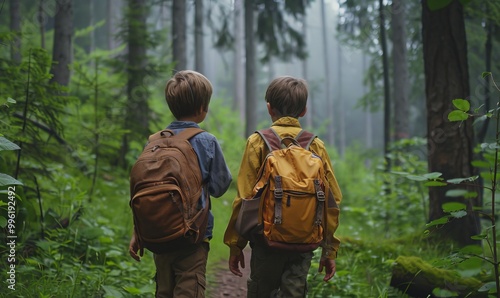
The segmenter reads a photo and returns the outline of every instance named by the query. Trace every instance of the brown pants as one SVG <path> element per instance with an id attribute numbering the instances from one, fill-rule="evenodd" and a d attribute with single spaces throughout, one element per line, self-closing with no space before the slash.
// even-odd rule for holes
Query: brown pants
<path id="1" fill-rule="evenodd" d="M 170 298 L 174 297 L 179 298 L 183 297 L 190 298 L 201 298 L 205 297 L 205 291 L 206 281 L 205 277 L 207 260 L 208 256 L 209 244 L 205 242 L 204 243 L 165 254 L 154 254 L 154 260 L 156 268 L 156 297 L 161 298 L 165 297 Z"/>
<path id="2" fill-rule="evenodd" d="M 299 298 L 306 297 L 307 291 L 307 277 L 313 255 L 313 252 L 303 253 L 274 251 L 269 249 L 262 244 L 254 244 L 252 247 L 252 252 L 250 264 L 251 270 L 250 277 L 247 283 L 248 287 L 247 298 L 271 298 L 269 297 Z"/>

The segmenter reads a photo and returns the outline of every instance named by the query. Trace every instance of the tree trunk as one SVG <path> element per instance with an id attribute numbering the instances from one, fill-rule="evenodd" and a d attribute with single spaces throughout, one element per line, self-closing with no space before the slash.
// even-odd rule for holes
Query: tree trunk
<path id="1" fill-rule="evenodd" d="M 243 62 L 244 60 L 243 52 L 244 46 L 244 33 L 243 29 L 244 25 L 244 18 L 242 17 L 244 9 L 243 8 L 243 0 L 234 0 L 234 30 L 235 42 L 234 63 L 233 67 L 234 75 L 234 110 L 239 111 L 240 118 L 242 126 L 245 122 L 245 70 Z"/>
<path id="2" fill-rule="evenodd" d="M 405 6 L 403 0 L 393 0 L 392 5 L 392 22 L 393 58 L 393 88 L 394 112 L 395 126 L 394 124 L 395 136 L 395 140 L 401 140 L 409 137 L 409 111 L 408 88 L 408 75 L 406 39 L 406 32 L 405 28 L 406 12 Z"/>
<path id="3" fill-rule="evenodd" d="M 391 117 L 390 85 L 389 80 L 389 69 L 387 53 L 386 31 L 385 28 L 385 8 L 383 4 L 383 0 L 379 0 L 379 7 L 380 29 L 380 39 L 382 55 L 383 71 L 384 98 L 384 156 L 386 163 L 386 171 L 389 172 L 391 168 L 391 162 L 388 156 L 389 152 L 389 147 L 391 140 L 390 133 L 391 129 L 391 125 L 390 121 Z"/>
<path id="4" fill-rule="evenodd" d="M 39 2 L 38 15 L 38 20 L 40 28 L 39 27 L 40 32 L 41 42 L 41 48 L 44 49 L 45 49 L 46 45 L 45 44 L 45 21 L 44 8 L 43 10 L 44 4 L 44 0 L 40 0 Z"/>
<path id="5" fill-rule="evenodd" d="M 343 84 L 342 79 L 343 75 L 342 70 L 343 72 L 342 63 L 342 48 L 339 40 L 337 43 L 338 50 L 337 55 L 338 87 L 337 86 L 338 101 L 338 109 L 337 113 L 339 121 L 338 120 L 339 128 L 338 130 L 339 134 L 339 154 L 342 158 L 345 153 L 347 145 L 346 142 L 345 114 L 344 99 L 343 101 L 342 86 Z"/>
<path id="6" fill-rule="evenodd" d="M 181 70 L 185 70 L 187 66 L 186 53 L 186 0 L 173 0 L 172 15 L 172 50 L 174 66 L 174 69 L 178 71 Z"/>
<path id="7" fill-rule="evenodd" d="M 72 50 L 73 17 L 72 0 L 58 0 L 56 3 L 56 12 L 54 20 L 53 58 L 51 71 L 52 77 L 51 82 L 54 82 L 64 86 L 68 86 L 70 79 L 70 71 L 69 66 L 71 62 Z"/>
<path id="8" fill-rule="evenodd" d="M 128 151 L 130 141 L 135 140 L 143 140 L 150 134 L 149 125 L 150 110 L 148 104 L 149 93 L 147 87 L 145 79 L 147 75 L 146 69 L 147 61 L 146 53 L 147 49 L 144 39 L 148 34 L 147 26 L 146 22 L 148 14 L 147 0 L 128 0 L 127 23 L 127 41 L 128 45 L 127 62 L 127 85 L 126 89 L 127 99 L 126 114 L 124 127 L 130 130 L 130 134 L 125 134 L 122 143 L 122 150 L 121 155 L 124 159 Z M 122 166 L 126 166 L 125 159 L 121 160 Z"/>
<path id="9" fill-rule="evenodd" d="M 92 27 L 95 25 L 94 7 L 95 5 L 94 0 L 88 0 L 89 8 L 89 26 Z M 96 42 L 95 39 L 95 28 L 93 28 L 90 33 L 89 39 L 90 37 L 90 42 L 89 53 L 92 53 L 95 49 L 96 48 L 95 43 Z"/>
<path id="10" fill-rule="evenodd" d="M 447 114 L 453 109 L 452 100 L 459 98 L 466 99 L 470 96 L 467 54 L 467 46 L 462 3 L 457 0 L 452 1 L 447 7 L 432 12 L 428 6 L 428 0 L 423 0 L 422 5 L 422 28 L 427 118 L 428 163 L 429 171 L 442 173 L 444 179 L 470 177 L 476 174 L 471 164 L 473 157 L 473 141 L 474 137 L 471 118 L 461 123 L 447 121 Z M 467 205 L 467 215 L 459 219 L 454 219 L 438 229 L 439 235 L 463 244 L 477 243 L 470 238 L 480 233 L 479 217 L 473 211 L 473 207 L 480 207 L 478 198 L 465 199 L 461 198 L 447 198 L 445 194 L 451 187 L 430 187 L 429 192 L 429 220 L 435 220 L 444 216 L 441 204 L 451 201 L 458 201 Z M 477 187 L 467 187 L 469 191 L 475 191 L 479 193 Z"/>
<path id="11" fill-rule="evenodd" d="M 313 90 L 309 90 L 309 98 L 307 102 L 307 112 L 305 115 L 305 121 L 306 125 L 309 129 L 313 127 L 314 107 L 312 103 L 314 102 L 311 99 L 311 91 Z M 306 11 L 302 17 L 302 32 L 303 38 L 306 44 L 308 44 L 307 39 L 307 28 L 308 30 L 307 21 L 307 14 Z M 302 76 L 304 80 L 308 81 L 308 58 L 306 57 L 302 60 L 301 64 L 302 68 Z"/>
<path id="12" fill-rule="evenodd" d="M 203 22 L 203 12 L 204 14 L 203 0 L 196 0 L 195 5 L 195 18 L 194 23 L 195 27 L 194 31 L 195 37 L 195 70 L 203 74 L 205 69 L 204 64 L 204 45 Z"/>
<path id="13" fill-rule="evenodd" d="M 335 119 L 334 114 L 333 99 L 331 96 L 331 89 L 330 60 L 329 58 L 331 54 L 328 48 L 328 40 L 326 24 L 326 20 L 325 11 L 326 11 L 325 4 L 325 0 L 320 0 L 321 8 L 321 24 L 322 30 L 323 58 L 324 71 L 325 75 L 325 98 L 327 105 L 327 117 L 330 121 L 328 124 L 328 128 L 327 141 L 329 145 L 334 145 L 335 139 L 335 130 L 333 119 Z"/>
<path id="14" fill-rule="evenodd" d="M 245 0 L 245 49 L 246 53 L 245 76 L 246 74 L 245 82 L 246 106 L 245 111 L 246 115 L 245 136 L 247 137 L 255 131 L 257 127 L 256 98 L 256 90 L 257 86 L 256 81 L 255 67 L 256 63 L 256 51 L 254 29 L 254 0 Z"/>
<path id="15" fill-rule="evenodd" d="M 485 72 L 491 72 L 492 50 L 493 45 L 492 41 L 493 29 L 494 25 L 492 20 L 485 20 L 486 28 L 485 57 Z M 490 85 L 490 76 L 486 76 L 484 83 L 484 111 L 489 111 L 491 106 Z M 488 117 L 480 124 L 480 128 L 477 134 L 477 139 L 479 144 L 484 142 L 488 129 L 490 118 Z"/>
<path id="16" fill-rule="evenodd" d="M 13 41 L 12 40 L 10 48 L 11 54 L 11 60 L 16 64 L 21 64 L 21 22 L 20 5 L 19 0 L 9 0 L 10 16 L 10 31 L 15 34 Z"/>

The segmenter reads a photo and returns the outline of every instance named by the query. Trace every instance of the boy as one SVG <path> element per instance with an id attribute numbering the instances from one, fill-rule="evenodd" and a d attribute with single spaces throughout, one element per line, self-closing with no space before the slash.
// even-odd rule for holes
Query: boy
<path id="1" fill-rule="evenodd" d="M 213 224 L 214 220 L 210 211 L 207 230 L 205 236 L 205 241 L 198 245 L 163 254 L 154 254 L 154 260 L 156 268 L 156 297 L 204 297 L 206 267 L 209 248 L 209 241 L 212 237 Z M 212 87 L 208 79 L 200 73 L 188 70 L 184 70 L 176 73 L 167 83 L 165 89 L 165 97 L 169 108 L 176 120 L 166 127 L 177 133 L 188 127 L 197 127 L 206 117 L 212 92 Z M 205 206 L 209 203 L 204 200 L 206 192 L 215 197 L 220 197 L 227 191 L 232 179 L 231 175 L 216 137 L 207 132 L 202 132 L 189 140 L 198 157 L 203 181 L 205 186 L 200 197 L 200 205 Z M 138 254 L 139 244 L 134 233 L 130 242 L 129 249 L 130 254 L 135 260 L 140 261 Z"/>
<path id="2" fill-rule="evenodd" d="M 248 283 L 247 297 L 305 297 L 307 290 L 307 276 L 311 263 L 313 252 L 304 253 L 275 251 L 269 249 L 258 235 L 250 243 L 252 250 L 250 265 L 251 271 Z M 224 236 L 224 241 L 230 248 L 229 268 L 232 273 L 238 276 L 243 276 L 238 266 L 245 267 L 244 256 L 242 251 L 249 240 L 239 236 L 234 227 L 241 205 L 241 198 L 248 198 L 252 196 L 254 184 L 257 180 L 259 170 L 269 152 L 263 140 L 258 134 L 254 133 L 248 139 L 238 175 L 237 186 L 238 193 L 233 203 L 233 212 Z M 287 137 L 295 137 L 302 130 L 298 118 L 305 115 L 308 93 L 306 81 L 287 76 L 275 78 L 270 84 L 265 95 L 268 112 L 273 122 L 272 127 L 281 138 Z M 324 281 L 330 280 L 335 273 L 336 268 L 335 261 L 340 242 L 333 236 L 338 226 L 339 208 L 330 208 L 336 204 L 329 201 L 327 227 L 328 233 L 322 243 L 322 255 L 319 266 L 319 272 L 326 269 Z M 342 196 L 333 171 L 330 160 L 323 142 L 316 137 L 310 146 L 310 150 L 322 158 L 325 163 L 326 178 L 332 192 L 337 205 L 340 204 Z"/>

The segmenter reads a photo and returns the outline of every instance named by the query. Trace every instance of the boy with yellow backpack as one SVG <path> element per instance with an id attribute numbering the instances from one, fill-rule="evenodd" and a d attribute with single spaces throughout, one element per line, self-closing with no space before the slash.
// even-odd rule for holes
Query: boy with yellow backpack
<path id="1" fill-rule="evenodd" d="M 252 250 L 247 297 L 305 297 L 307 293 L 307 276 L 315 248 L 322 246 L 322 253 L 319 266 L 319 273 L 326 269 L 325 282 L 332 278 L 336 269 L 335 261 L 340 242 L 334 235 L 339 223 L 339 207 L 342 197 L 328 154 L 322 141 L 312 134 L 302 129 L 298 119 L 305 115 L 308 93 L 306 81 L 284 75 L 277 78 L 270 83 L 265 96 L 268 112 L 273 122 L 270 128 L 256 132 L 248 138 L 238 175 L 237 186 L 238 192 L 233 204 L 233 211 L 224 236 L 224 243 L 230 247 L 229 269 L 232 273 L 241 277 L 240 267 L 245 268 L 243 250 L 249 241 Z"/>

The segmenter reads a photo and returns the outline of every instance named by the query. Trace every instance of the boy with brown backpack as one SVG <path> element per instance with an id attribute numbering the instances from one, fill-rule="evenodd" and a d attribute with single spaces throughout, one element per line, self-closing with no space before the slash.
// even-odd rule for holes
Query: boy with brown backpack
<path id="1" fill-rule="evenodd" d="M 249 241 L 252 249 L 250 264 L 250 277 L 248 281 L 247 297 L 305 297 L 307 293 L 307 277 L 314 251 L 319 246 L 323 247 L 318 272 L 326 268 L 325 282 L 332 278 L 336 269 L 335 261 L 340 242 L 334 235 L 338 225 L 339 207 L 342 197 L 328 154 L 322 141 L 314 135 L 301 129 L 298 118 L 305 115 L 308 94 L 306 81 L 288 76 L 273 79 L 266 92 L 267 109 L 273 123 L 270 128 L 258 131 L 248 138 L 238 175 L 237 186 L 238 193 L 233 203 L 233 211 L 224 236 L 224 241 L 230 248 L 229 269 L 234 275 L 243 276 L 238 266 L 245 267 L 243 250 Z"/>
<path id="2" fill-rule="evenodd" d="M 134 230 L 129 247 L 129 254 L 139 262 L 145 248 L 152 251 L 156 268 L 156 297 L 204 297 L 206 282 L 205 274 L 209 248 L 209 241 L 212 237 L 214 219 L 210 209 L 210 196 L 219 197 L 225 193 L 231 182 L 232 178 L 219 144 L 215 136 L 203 130 L 198 126 L 206 117 L 212 92 L 212 86 L 206 77 L 196 71 L 184 70 L 176 73 L 167 83 L 165 89 L 165 97 L 169 108 L 176 120 L 169 124 L 167 128 L 150 136 L 147 144 L 130 171 L 130 204 L 134 218 Z"/>

